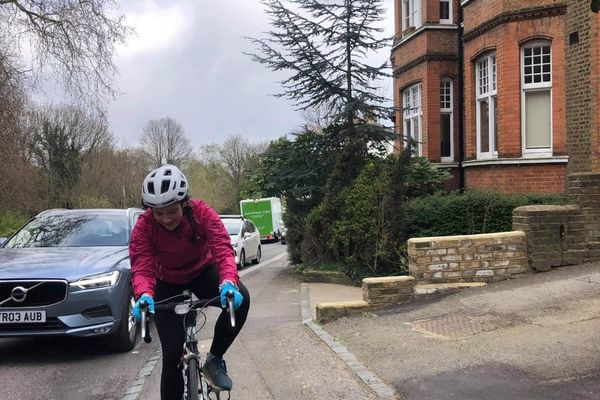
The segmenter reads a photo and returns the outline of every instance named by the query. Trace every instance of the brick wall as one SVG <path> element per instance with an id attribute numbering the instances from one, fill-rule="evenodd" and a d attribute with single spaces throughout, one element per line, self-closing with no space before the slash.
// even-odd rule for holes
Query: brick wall
<path id="1" fill-rule="evenodd" d="M 552 105 L 553 151 L 554 155 L 566 155 L 565 83 L 564 52 L 564 24 L 562 16 L 550 16 L 546 18 L 526 20 L 501 24 L 481 34 L 469 38 L 465 43 L 465 138 L 466 152 L 465 156 L 467 160 L 476 158 L 476 141 L 475 62 L 487 51 L 495 51 L 497 59 L 497 96 L 498 116 L 497 121 L 498 157 L 521 157 L 522 151 L 520 65 L 520 46 L 529 40 L 544 38 L 552 41 L 552 64 L 553 78 Z M 481 3 L 475 0 L 474 4 Z"/>
<path id="2" fill-rule="evenodd" d="M 485 282 L 505 279 L 521 273 L 530 272 L 526 252 L 526 235 L 522 232 L 504 232 L 500 233 L 422 238 L 412 238 L 408 240 L 409 273 L 421 283 L 464 282 Z"/>
<path id="3" fill-rule="evenodd" d="M 596 173 L 579 173 L 569 175 L 569 179 L 568 196 L 571 202 L 577 205 L 581 208 L 585 223 L 585 228 L 587 233 L 586 240 L 596 247 L 596 243 L 600 244 L 600 174 Z M 596 254 L 592 253 L 589 257 L 596 258 Z"/>
<path id="4" fill-rule="evenodd" d="M 464 8 L 464 26 L 465 32 L 469 32 L 485 22 L 493 20 L 500 15 L 505 15 L 527 9 L 534 9 L 554 6 L 565 3 L 565 1 L 547 0 L 474 0 L 466 4 Z"/>
<path id="5" fill-rule="evenodd" d="M 452 61 L 431 61 L 421 63 L 397 76 L 394 81 L 395 99 L 395 106 L 398 110 L 402 109 L 402 94 L 404 89 L 413 84 L 422 83 L 423 96 L 422 100 L 423 118 L 422 130 L 423 134 L 423 155 L 438 163 L 440 159 L 440 80 L 446 77 L 453 78 L 454 86 L 454 93 L 456 93 L 456 63 Z M 396 129 L 397 137 L 396 148 L 400 149 L 404 148 L 403 137 L 403 113 L 399 111 L 396 114 Z M 458 113 L 454 111 L 454 147 L 455 159 L 458 153 Z M 455 111 L 457 105 L 455 100 Z"/>
<path id="6" fill-rule="evenodd" d="M 510 164 L 508 165 L 496 165 L 470 166 L 465 169 L 465 185 L 470 189 L 486 189 L 493 188 L 504 193 L 566 193 L 566 164 Z"/>
<path id="7" fill-rule="evenodd" d="M 569 162 L 569 173 L 598 171 L 598 153 L 593 154 L 598 145 L 598 56 L 598 17 L 589 11 L 589 1 L 576 1 L 570 0 L 568 4 L 566 18 L 566 34 L 568 38 L 566 52 L 566 80 L 568 84 L 566 90 L 567 98 L 566 102 Z M 576 39 L 577 43 L 569 43 L 571 38 Z M 592 31 L 592 22 L 594 27 Z"/>
<path id="8" fill-rule="evenodd" d="M 410 300 L 413 295 L 413 288 L 416 284 L 414 277 L 404 276 L 390 276 L 386 277 L 380 277 L 364 278 L 362 282 L 363 298 L 369 305 L 374 306 L 402 302 Z"/>
<path id="9" fill-rule="evenodd" d="M 588 258 L 586 238 L 585 218 L 580 207 L 573 205 L 533 205 L 518 207 L 513 212 L 513 229 L 523 231 L 527 237 L 527 251 L 529 264 L 534 270 L 546 271 L 554 267 L 584 263 Z"/>

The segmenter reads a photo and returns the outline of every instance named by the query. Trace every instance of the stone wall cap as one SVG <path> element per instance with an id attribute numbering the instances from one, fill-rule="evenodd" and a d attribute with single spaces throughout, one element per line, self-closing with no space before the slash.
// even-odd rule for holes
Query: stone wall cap
<path id="1" fill-rule="evenodd" d="M 389 276 L 385 277 L 379 277 L 363 278 L 362 282 L 368 284 L 378 283 L 401 282 L 412 281 L 416 279 L 412 276 Z"/>
<path id="2" fill-rule="evenodd" d="M 510 231 L 508 232 L 501 232 L 480 234 L 466 235 L 445 236 L 429 237 L 415 238 L 411 238 L 408 240 L 408 244 L 417 243 L 423 243 L 432 241 L 451 240 L 479 239 L 499 238 L 510 237 L 521 237 L 525 238 L 526 236 L 523 231 Z"/>
<path id="3" fill-rule="evenodd" d="M 355 308 L 361 308 L 370 306 L 366 301 L 362 300 L 352 300 L 348 301 L 328 302 L 321 303 L 317 303 L 316 307 L 317 309 L 332 308 L 336 309 Z"/>
<path id="4" fill-rule="evenodd" d="M 535 213 L 535 212 L 554 211 L 566 211 L 577 210 L 581 208 L 577 205 L 569 204 L 564 205 L 529 205 L 516 207 L 513 211 L 525 211 Z"/>

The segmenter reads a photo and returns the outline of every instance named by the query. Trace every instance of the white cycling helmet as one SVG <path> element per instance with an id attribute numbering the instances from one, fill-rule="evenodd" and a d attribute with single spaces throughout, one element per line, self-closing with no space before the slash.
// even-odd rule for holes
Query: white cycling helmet
<path id="1" fill-rule="evenodd" d="M 143 182 L 142 193 L 142 200 L 145 205 L 154 208 L 162 208 L 182 200 L 186 197 L 188 189 L 188 183 L 186 178 L 182 172 L 176 167 L 172 165 L 164 165 L 149 173 Z"/>

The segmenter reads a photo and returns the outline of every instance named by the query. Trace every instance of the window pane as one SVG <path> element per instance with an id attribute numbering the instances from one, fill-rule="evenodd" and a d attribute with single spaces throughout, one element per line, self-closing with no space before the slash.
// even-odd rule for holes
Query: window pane
<path id="1" fill-rule="evenodd" d="M 534 84 L 538 84 L 535 86 L 545 83 L 545 86 L 551 86 L 551 47 L 548 45 L 538 44 L 527 47 L 523 49 L 523 63 L 524 67 L 523 72 L 523 81 L 525 85 Z"/>
<path id="2" fill-rule="evenodd" d="M 551 144 L 551 138 L 550 91 L 546 90 L 544 91 L 531 91 L 525 93 L 526 109 L 526 148 L 549 148 Z"/>
<path id="3" fill-rule="evenodd" d="M 450 18 L 449 1 L 445 1 L 444 0 L 440 1 L 440 19 L 447 20 L 451 19 Z"/>
<path id="4" fill-rule="evenodd" d="M 441 157 L 451 157 L 451 114 L 442 114 L 441 117 Z"/>
<path id="5" fill-rule="evenodd" d="M 451 100 L 451 82 L 449 81 L 441 81 L 440 86 L 440 108 L 444 110 L 445 109 L 446 110 L 451 109 L 452 105 Z"/>
<path id="6" fill-rule="evenodd" d="M 487 59 L 483 60 L 478 63 L 479 75 L 478 83 L 479 89 L 479 93 L 480 95 L 488 92 L 488 76 L 487 63 Z"/>
<path id="7" fill-rule="evenodd" d="M 491 133 L 493 137 L 493 147 L 492 151 L 497 152 L 498 148 L 498 140 L 497 127 L 498 115 L 497 100 L 495 95 L 491 99 L 491 103 L 493 119 L 493 130 Z"/>
<path id="8" fill-rule="evenodd" d="M 480 113 L 479 112 L 480 124 L 480 130 L 479 134 L 480 144 L 480 151 L 485 153 L 490 151 L 489 144 L 489 109 L 488 98 L 479 101 Z"/>

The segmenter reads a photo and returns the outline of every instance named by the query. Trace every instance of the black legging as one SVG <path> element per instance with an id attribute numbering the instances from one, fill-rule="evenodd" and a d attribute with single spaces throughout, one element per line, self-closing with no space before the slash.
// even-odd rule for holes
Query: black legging
<path id="1" fill-rule="evenodd" d="M 185 335 L 183 328 L 183 317 L 169 312 L 155 313 L 155 323 L 160 340 L 162 351 L 161 400 L 182 400 L 184 385 L 180 364 Z M 177 285 L 158 280 L 155 289 L 155 301 L 159 301 L 182 293 L 182 289 L 190 289 L 199 299 L 210 299 L 220 295 L 218 288 L 220 276 L 215 265 L 210 265 L 187 285 Z M 236 312 L 236 328 L 231 328 L 227 311 L 223 310 L 216 322 L 213 339 L 210 351 L 215 356 L 222 357 L 233 342 L 245 322 L 250 307 L 250 297 L 247 288 L 240 282 L 238 286 L 244 299 L 241 306 Z"/>

